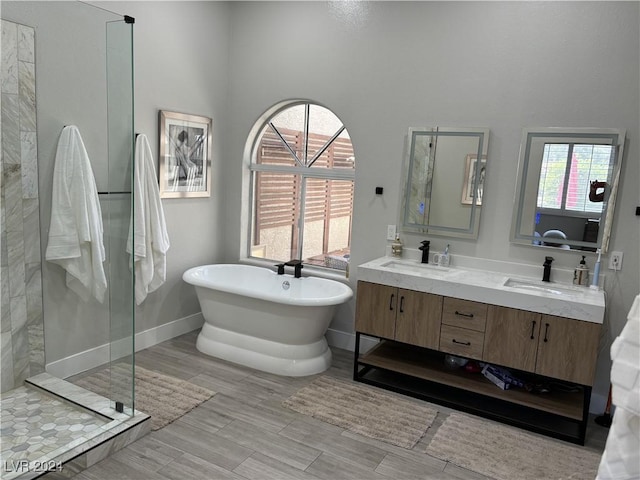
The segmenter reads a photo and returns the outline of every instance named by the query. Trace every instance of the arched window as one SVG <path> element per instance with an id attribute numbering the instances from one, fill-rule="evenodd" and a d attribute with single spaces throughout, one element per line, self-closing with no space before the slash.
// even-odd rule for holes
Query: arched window
<path id="1" fill-rule="evenodd" d="M 348 132 L 337 116 L 325 107 L 306 102 L 286 105 L 266 120 L 254 144 L 250 162 L 252 199 L 250 257 L 267 259 L 278 262 L 286 262 L 292 259 L 300 259 L 306 264 L 346 271 L 350 250 L 355 164 L 355 156 Z"/>

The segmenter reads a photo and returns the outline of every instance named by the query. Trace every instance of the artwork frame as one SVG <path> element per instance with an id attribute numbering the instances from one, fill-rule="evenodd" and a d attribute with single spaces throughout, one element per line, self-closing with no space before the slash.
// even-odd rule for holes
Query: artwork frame
<path id="1" fill-rule="evenodd" d="M 462 194 L 461 203 L 467 205 L 472 205 L 473 199 L 473 187 L 476 170 L 478 163 L 477 158 L 477 154 L 468 154 L 465 158 L 465 168 L 463 180 Z M 483 155 L 480 162 L 481 168 L 476 201 L 476 205 L 481 206 L 482 202 L 484 183 L 486 168 L 487 156 Z"/>
<path id="2" fill-rule="evenodd" d="M 211 193 L 212 119 L 204 116 L 159 110 L 159 189 L 161 198 L 210 197 Z"/>

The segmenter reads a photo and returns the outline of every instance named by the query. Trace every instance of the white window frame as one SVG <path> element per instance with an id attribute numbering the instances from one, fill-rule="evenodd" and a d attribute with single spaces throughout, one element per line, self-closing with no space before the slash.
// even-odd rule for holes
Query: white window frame
<path id="1" fill-rule="evenodd" d="M 304 104 L 315 105 L 332 110 L 317 102 L 310 100 L 291 100 L 281 102 L 265 112 L 256 122 L 250 132 L 245 147 L 243 181 L 243 200 L 248 202 L 242 210 L 242 223 L 241 227 L 243 231 L 240 255 L 240 262 L 268 267 L 273 267 L 278 261 L 251 256 L 252 240 L 252 225 L 255 206 L 255 173 L 266 172 L 300 175 L 302 180 L 302 189 L 300 197 L 300 215 L 298 228 L 300 229 L 300 239 L 298 247 L 300 256 L 303 247 L 304 237 L 304 206 L 306 182 L 307 178 L 317 178 L 329 180 L 353 181 L 355 190 L 355 169 L 331 169 L 308 166 L 281 166 L 256 163 L 256 151 L 259 144 L 264 127 L 281 112 L 289 108 Z M 305 264 L 303 272 L 343 281 L 348 278 L 345 271 L 323 266 Z M 353 208 L 351 214 L 353 218 Z"/>

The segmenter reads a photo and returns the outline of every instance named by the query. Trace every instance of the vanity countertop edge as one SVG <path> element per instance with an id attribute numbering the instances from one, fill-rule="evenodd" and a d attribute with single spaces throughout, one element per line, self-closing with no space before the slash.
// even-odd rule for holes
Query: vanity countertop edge
<path id="1" fill-rule="evenodd" d="M 386 256 L 358 265 L 358 280 L 439 295 L 557 316 L 600 324 L 604 322 L 605 304 L 604 291 L 591 289 L 587 287 L 573 287 L 572 295 L 560 296 L 541 291 L 526 291 L 505 285 L 508 279 L 521 279 L 532 283 L 536 280 L 528 277 L 519 277 L 499 272 L 479 270 L 460 267 L 444 269 L 434 266 L 422 266 L 414 261 L 406 261 Z M 407 264 L 407 270 L 387 268 L 390 262 L 400 265 Z M 557 286 L 566 287 L 562 283 Z"/>

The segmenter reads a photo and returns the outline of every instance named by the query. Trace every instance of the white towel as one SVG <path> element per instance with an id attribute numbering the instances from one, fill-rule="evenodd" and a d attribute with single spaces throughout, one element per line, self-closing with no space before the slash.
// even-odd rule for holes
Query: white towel
<path id="1" fill-rule="evenodd" d="M 614 341 L 611 348 L 611 357 L 613 361 L 611 373 L 612 395 L 612 403 L 617 406 L 615 412 L 600 465 L 597 478 L 601 480 L 607 480 L 636 479 L 640 478 L 640 294 L 635 299 L 629 314 L 627 322 L 621 333 Z"/>
<path id="2" fill-rule="evenodd" d="M 107 286 L 107 281 L 103 265 L 106 257 L 103 239 L 102 215 L 97 190 L 88 156 L 77 126 L 66 126 L 60 136 L 56 153 L 53 180 L 52 207 L 48 243 L 45 256 L 46 260 L 59 265 L 66 270 L 66 285 L 86 301 L 94 296 L 99 302 L 103 302 Z"/>
<path id="3" fill-rule="evenodd" d="M 612 394 L 612 403 L 640 418 L 640 294 L 635 299 L 629 312 L 627 322 L 620 334 L 613 342 L 611 348 L 612 367 L 611 372 Z"/>
<path id="4" fill-rule="evenodd" d="M 151 149 L 146 135 L 138 134 L 135 147 L 134 203 L 127 245 L 127 251 L 131 256 L 131 261 L 135 274 L 135 295 L 137 305 L 141 304 L 149 293 L 153 292 L 166 281 L 166 254 L 170 245 L 157 180 Z"/>

